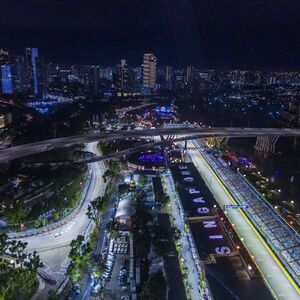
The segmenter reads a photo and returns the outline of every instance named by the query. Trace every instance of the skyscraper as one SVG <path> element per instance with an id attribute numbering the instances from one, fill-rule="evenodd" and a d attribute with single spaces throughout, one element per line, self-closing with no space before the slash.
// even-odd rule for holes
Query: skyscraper
<path id="1" fill-rule="evenodd" d="M 171 66 L 166 66 L 165 71 L 165 80 L 167 83 L 171 83 L 171 82 L 173 78 L 173 67 Z"/>
<path id="2" fill-rule="evenodd" d="M 36 48 L 25 48 L 25 55 L 27 70 L 27 77 L 28 89 L 29 93 L 33 96 L 37 96 L 38 94 L 38 84 L 37 67 L 38 49 Z"/>
<path id="3" fill-rule="evenodd" d="M 5 50 L 0 48 L 0 65 L 1 65 L 7 62 L 9 58 L 9 56 L 8 51 Z"/>
<path id="4" fill-rule="evenodd" d="M 13 87 L 14 93 L 22 93 L 26 94 L 28 90 L 27 77 L 27 70 L 26 66 L 25 57 L 20 55 L 16 55 L 18 56 L 12 56 L 11 60 L 12 62 L 11 69 L 11 73 L 13 80 Z"/>
<path id="5" fill-rule="evenodd" d="M 157 73 L 156 75 L 157 63 L 157 59 L 155 55 L 151 53 L 145 53 L 143 59 L 143 63 L 142 67 L 143 73 L 143 84 L 144 88 L 151 89 L 149 90 L 154 90 L 156 86 L 156 81 Z"/>
<path id="6" fill-rule="evenodd" d="M 193 67 L 191 66 L 187 66 L 185 71 L 184 78 L 185 84 L 190 85 L 192 79 L 193 71 Z"/>
<path id="7" fill-rule="evenodd" d="M 46 85 L 47 81 L 46 70 L 46 66 L 42 57 L 39 57 L 37 48 L 25 48 L 25 56 L 26 68 L 27 78 L 28 94 L 33 97 L 37 97 L 42 100 L 46 94 Z"/>
<path id="8" fill-rule="evenodd" d="M 46 65 L 43 58 L 41 57 L 37 57 L 36 60 L 36 69 L 37 87 L 37 94 L 34 96 L 36 96 L 40 99 L 44 99 L 46 96 L 47 81 L 46 70 Z"/>
<path id="9" fill-rule="evenodd" d="M 119 92 L 126 92 L 128 87 L 128 71 L 127 64 L 125 59 L 123 59 L 119 62 L 121 63 L 117 65 L 117 88 Z"/>
<path id="10" fill-rule="evenodd" d="M 13 92 L 13 86 L 12 81 L 11 68 L 10 64 L 6 63 L 8 64 L 2 64 L 1 67 L 1 92 L 5 94 L 12 94 Z"/>

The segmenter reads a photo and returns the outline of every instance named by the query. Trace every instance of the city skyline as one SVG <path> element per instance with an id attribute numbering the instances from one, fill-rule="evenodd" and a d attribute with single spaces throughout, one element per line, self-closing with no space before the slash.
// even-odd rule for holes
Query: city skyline
<path id="1" fill-rule="evenodd" d="M 35 299 L 189 300 L 270 300 L 274 299 L 300 300 L 300 138 L 300 0 L 233 1 L 225 0 L 116 0 L 110 1 L 88 0 L 1 0 L 0 14 L 0 300 Z"/>

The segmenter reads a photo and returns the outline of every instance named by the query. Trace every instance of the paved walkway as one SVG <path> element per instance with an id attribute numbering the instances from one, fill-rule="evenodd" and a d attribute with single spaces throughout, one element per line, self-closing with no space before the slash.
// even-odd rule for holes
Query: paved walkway
<path id="1" fill-rule="evenodd" d="M 191 287 L 190 291 L 191 299 L 204 299 L 203 295 L 200 292 L 198 288 L 199 286 L 199 277 L 195 263 L 192 254 L 190 247 L 189 242 L 184 231 L 184 223 L 181 215 L 180 214 L 178 203 L 180 202 L 179 197 L 176 191 L 170 175 L 163 175 L 163 181 L 167 188 L 167 192 L 171 200 L 170 202 L 172 215 L 174 218 L 174 223 L 177 228 L 181 231 L 181 237 L 179 241 L 181 245 L 181 253 L 184 260 L 184 264 L 187 268 L 188 282 Z"/>

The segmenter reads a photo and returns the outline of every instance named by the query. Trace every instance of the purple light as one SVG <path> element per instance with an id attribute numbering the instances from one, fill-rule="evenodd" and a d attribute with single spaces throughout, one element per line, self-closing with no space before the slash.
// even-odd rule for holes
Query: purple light
<path id="1" fill-rule="evenodd" d="M 164 157 L 159 153 L 151 153 L 147 154 L 143 154 L 137 158 L 139 159 L 137 160 L 144 162 L 159 163 L 164 161 Z"/>

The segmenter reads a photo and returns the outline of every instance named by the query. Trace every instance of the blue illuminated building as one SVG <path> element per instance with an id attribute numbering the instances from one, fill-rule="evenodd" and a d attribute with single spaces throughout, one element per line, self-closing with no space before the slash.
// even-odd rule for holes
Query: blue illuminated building
<path id="1" fill-rule="evenodd" d="M 147 163 L 160 163 L 164 162 L 164 158 L 162 154 L 160 153 L 154 152 L 156 153 L 151 153 L 143 154 L 140 156 L 138 158 L 139 161 Z"/>
<path id="2" fill-rule="evenodd" d="M 38 94 L 38 80 L 37 69 L 38 49 L 36 48 L 26 48 L 25 51 L 26 62 L 27 66 L 28 81 L 30 92 L 33 94 L 31 95 L 37 96 Z"/>
<path id="3" fill-rule="evenodd" d="M 33 75 L 34 91 L 35 95 L 39 94 L 38 93 L 38 84 L 37 71 L 36 60 L 38 57 L 38 50 L 37 48 L 33 48 L 31 49 L 32 53 L 31 59 L 32 61 L 32 69 Z"/>
<path id="4" fill-rule="evenodd" d="M 1 81 L 2 93 L 7 94 L 12 94 L 13 92 L 13 87 L 12 80 L 11 69 L 9 64 L 3 64 L 5 65 L 1 65 Z"/>
<path id="5" fill-rule="evenodd" d="M 163 114 L 168 113 L 166 114 L 171 113 L 171 108 L 169 107 L 162 106 L 158 106 L 155 108 L 155 112 L 160 113 L 165 113 Z"/>

